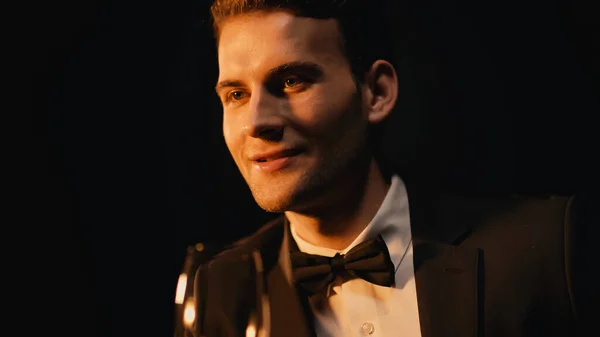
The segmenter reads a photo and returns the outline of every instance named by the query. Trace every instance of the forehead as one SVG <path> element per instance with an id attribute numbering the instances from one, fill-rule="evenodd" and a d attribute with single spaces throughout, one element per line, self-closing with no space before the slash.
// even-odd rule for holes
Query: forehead
<path id="1" fill-rule="evenodd" d="M 260 12 L 236 16 L 227 19 L 221 24 L 218 51 L 220 78 L 227 77 L 234 77 L 251 72 L 257 72 L 266 71 L 286 62 L 301 61 L 311 62 L 323 65 L 333 65 L 347 62 L 341 49 L 340 35 L 336 19 L 318 19 L 298 17 L 286 12 L 276 11 L 274 12 Z"/>

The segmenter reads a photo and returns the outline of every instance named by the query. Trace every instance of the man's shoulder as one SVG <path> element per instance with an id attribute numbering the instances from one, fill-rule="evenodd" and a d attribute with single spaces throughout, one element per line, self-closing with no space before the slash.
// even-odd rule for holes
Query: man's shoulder
<path id="1" fill-rule="evenodd" d="M 439 198 L 453 199 L 457 201 L 464 202 L 487 203 L 493 204 L 504 203 L 543 203 L 547 204 L 554 203 L 565 203 L 575 195 L 567 194 L 519 194 L 497 193 L 493 193 L 459 192 L 443 191 L 438 194 Z"/>
<path id="2" fill-rule="evenodd" d="M 570 219 L 573 214 L 575 201 L 578 197 L 571 195 L 532 195 L 517 194 L 494 195 L 446 193 L 440 195 L 432 200 L 429 206 L 430 221 L 446 225 L 455 222 L 470 228 L 474 231 L 485 233 L 512 233 L 517 228 L 528 228 L 528 232 L 548 233 L 552 227 L 557 234 L 564 232 L 565 226 L 570 226 Z"/>
<path id="3" fill-rule="evenodd" d="M 574 200 L 579 198 L 573 195 L 563 195 L 551 194 L 543 195 L 521 194 L 503 194 L 494 195 L 488 194 L 442 193 L 432 203 L 437 207 L 443 209 L 466 210 L 470 212 L 495 213 L 504 213 L 521 212 L 525 211 L 537 213 L 554 212 L 563 212 L 570 208 Z"/>

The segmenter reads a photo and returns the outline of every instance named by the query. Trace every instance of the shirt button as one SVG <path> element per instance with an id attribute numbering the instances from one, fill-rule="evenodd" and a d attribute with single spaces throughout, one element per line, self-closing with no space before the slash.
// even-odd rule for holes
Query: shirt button
<path id="1" fill-rule="evenodd" d="M 372 323 L 366 322 L 367 323 L 363 323 L 361 327 L 363 332 L 366 334 L 364 335 L 371 335 L 374 331 L 374 326 Z"/>

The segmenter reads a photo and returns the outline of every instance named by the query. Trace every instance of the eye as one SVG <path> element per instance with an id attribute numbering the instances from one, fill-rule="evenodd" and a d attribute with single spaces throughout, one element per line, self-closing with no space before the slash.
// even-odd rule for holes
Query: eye
<path id="1" fill-rule="evenodd" d="M 246 93 L 242 91 L 238 90 L 233 90 L 227 94 L 226 100 L 227 102 L 232 101 L 238 101 L 244 98 Z"/>
<path id="2" fill-rule="evenodd" d="M 293 88 L 303 83 L 301 79 L 295 76 L 291 76 L 285 78 L 283 83 L 285 88 Z"/>

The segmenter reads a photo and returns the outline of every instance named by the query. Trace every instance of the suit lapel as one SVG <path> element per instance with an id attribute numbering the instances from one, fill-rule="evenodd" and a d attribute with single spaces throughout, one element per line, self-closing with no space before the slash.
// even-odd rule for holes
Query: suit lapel
<path id="1" fill-rule="evenodd" d="M 283 238 L 278 254 L 277 265 L 276 263 L 268 274 L 268 288 L 271 305 L 272 324 L 271 329 L 272 336 L 307 337 L 314 335 L 311 322 L 312 316 L 308 311 L 309 307 L 298 295 L 291 281 L 291 265 L 289 257 L 289 248 L 290 240 L 287 220 L 284 219 L 282 236 Z"/>
<path id="2" fill-rule="evenodd" d="M 480 290 L 481 278 L 480 273 L 481 255 L 479 250 L 469 250 L 454 246 L 414 238 L 415 275 L 420 322 L 423 337 L 451 336 L 472 337 L 478 336 L 478 328 L 481 321 L 480 313 L 481 303 Z"/>
<path id="3" fill-rule="evenodd" d="M 413 240 L 413 252 L 418 305 L 422 337 L 454 336 L 475 337 L 481 333 L 483 299 L 482 295 L 483 277 L 483 256 L 481 250 L 461 247 L 459 243 L 469 236 L 470 230 L 461 219 L 460 214 L 447 214 L 444 209 L 437 209 L 440 201 L 431 199 L 431 193 L 419 194 L 412 186 L 407 184 Z"/>
<path id="4" fill-rule="evenodd" d="M 303 305 L 296 293 L 295 289 L 288 284 L 282 268 L 279 265 L 272 269 L 268 276 L 268 285 L 271 308 L 271 336 L 276 337 L 282 336 L 297 337 L 309 337 L 313 335 L 309 329 L 310 326 L 307 321 Z"/>
<path id="5" fill-rule="evenodd" d="M 205 312 L 205 316 L 202 322 L 204 327 L 201 331 L 197 331 L 197 336 L 216 336 L 231 337 L 243 335 L 249 322 L 250 309 L 255 305 L 255 292 L 251 261 L 246 254 L 235 258 L 220 259 L 219 263 L 215 263 L 208 266 L 210 272 L 207 277 L 206 294 L 206 309 L 198 312 Z M 196 289 L 200 289 L 204 281 L 196 276 Z M 197 303 L 201 295 L 196 291 Z M 235 277 L 231 277 L 232 271 L 235 271 Z"/>

